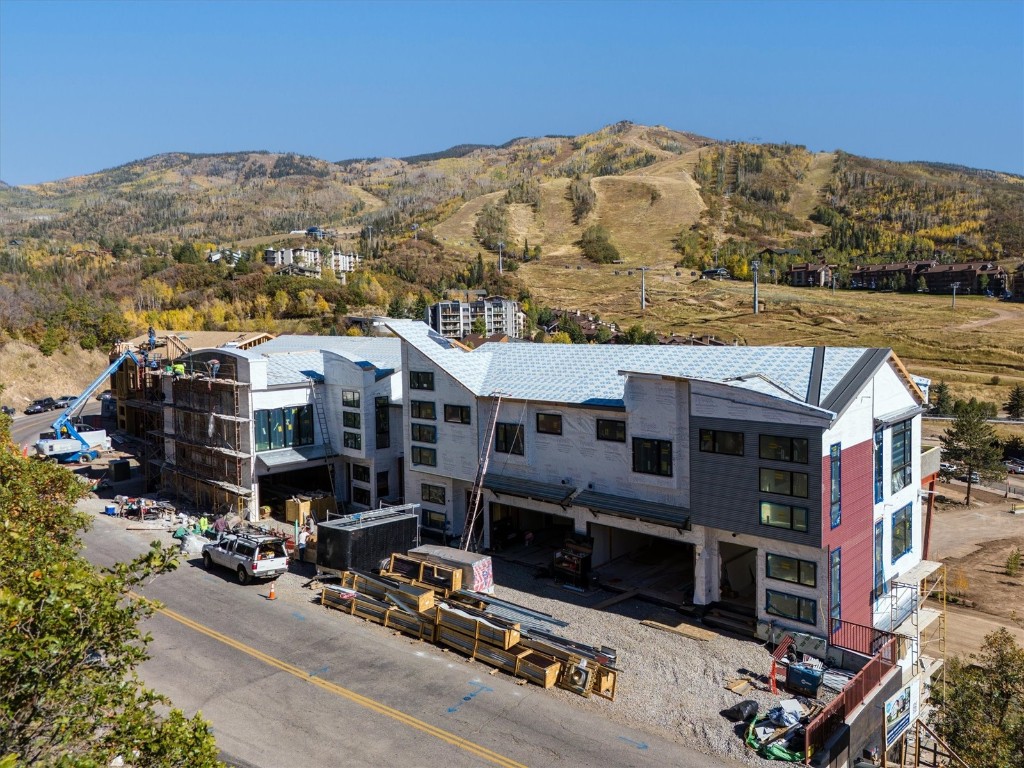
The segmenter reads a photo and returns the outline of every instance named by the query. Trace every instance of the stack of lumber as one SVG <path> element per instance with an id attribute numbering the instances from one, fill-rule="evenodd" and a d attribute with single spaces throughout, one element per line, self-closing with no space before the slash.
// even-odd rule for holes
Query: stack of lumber
<path id="1" fill-rule="evenodd" d="M 395 553 L 391 555 L 389 565 L 380 572 L 382 576 L 400 580 L 419 586 L 425 586 L 430 588 L 446 597 L 461 590 L 463 573 L 461 568 L 452 568 L 435 562 L 423 561 Z"/>

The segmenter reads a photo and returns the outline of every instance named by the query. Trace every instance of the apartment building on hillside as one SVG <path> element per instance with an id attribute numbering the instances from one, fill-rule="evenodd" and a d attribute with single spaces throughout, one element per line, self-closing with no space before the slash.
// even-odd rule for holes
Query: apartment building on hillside
<path id="1" fill-rule="evenodd" d="M 424 319 L 427 324 L 438 333 L 449 338 L 460 339 L 472 333 L 480 331 L 473 326 L 482 324 L 483 336 L 503 334 L 515 339 L 522 338 L 525 318 L 517 302 L 498 296 L 476 298 L 475 300 L 447 300 L 427 307 Z"/>

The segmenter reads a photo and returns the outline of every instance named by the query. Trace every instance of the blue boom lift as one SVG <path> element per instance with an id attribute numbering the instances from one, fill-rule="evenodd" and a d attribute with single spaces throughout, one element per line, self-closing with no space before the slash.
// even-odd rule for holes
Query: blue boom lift
<path id="1" fill-rule="evenodd" d="M 105 430 L 88 428 L 81 424 L 74 424 L 73 417 L 76 411 L 85 404 L 92 395 L 120 366 L 125 359 L 130 358 L 139 366 L 139 361 L 131 350 L 126 350 L 81 394 L 77 397 L 51 426 L 53 435 L 41 436 L 35 447 L 40 456 L 55 459 L 61 463 L 69 463 L 96 460 L 101 450 L 109 450 L 111 446 L 110 439 Z"/>

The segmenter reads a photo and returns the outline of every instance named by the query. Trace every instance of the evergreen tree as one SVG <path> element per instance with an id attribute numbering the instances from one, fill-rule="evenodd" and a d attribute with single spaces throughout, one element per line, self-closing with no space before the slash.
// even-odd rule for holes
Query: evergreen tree
<path id="1" fill-rule="evenodd" d="M 1012 388 L 1008 401 L 1005 406 L 1010 418 L 1018 420 L 1024 418 L 1024 385 L 1018 384 Z"/>
<path id="2" fill-rule="evenodd" d="M 944 381 L 941 381 L 931 388 L 932 413 L 938 416 L 945 416 L 952 415 L 953 409 L 953 399 L 949 387 Z"/>
<path id="3" fill-rule="evenodd" d="M 981 476 L 994 477 L 1005 472 L 1001 462 L 1001 450 L 993 427 L 986 420 L 985 409 L 978 403 L 965 403 L 958 412 L 952 424 L 941 437 L 943 459 L 964 465 L 967 478 L 967 493 L 965 503 L 969 506 L 971 499 L 973 473 L 977 472 Z"/>

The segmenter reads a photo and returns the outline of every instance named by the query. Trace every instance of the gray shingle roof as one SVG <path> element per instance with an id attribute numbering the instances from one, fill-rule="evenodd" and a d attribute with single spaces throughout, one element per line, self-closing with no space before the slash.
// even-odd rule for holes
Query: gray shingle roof
<path id="1" fill-rule="evenodd" d="M 322 380 L 324 372 L 323 351 L 330 351 L 348 359 L 364 368 L 371 367 L 384 374 L 399 370 L 401 366 L 401 344 L 399 339 L 382 337 L 315 336 L 287 335 L 278 337 L 250 351 L 253 357 L 265 357 L 267 361 L 267 380 L 269 386 L 298 383 L 310 378 Z"/>
<path id="2" fill-rule="evenodd" d="M 506 397 L 524 400 L 594 405 L 623 406 L 625 373 L 642 373 L 719 382 L 799 403 L 809 403 L 808 391 L 812 381 L 815 347 L 721 347 L 529 344 L 486 344 L 469 353 L 436 334 L 422 322 L 393 320 L 387 326 L 480 397 L 500 392 Z M 826 347 L 821 374 L 820 403 L 847 377 L 866 365 L 874 369 L 889 357 L 890 350 Z M 842 396 L 830 410 L 842 411 Z"/>

